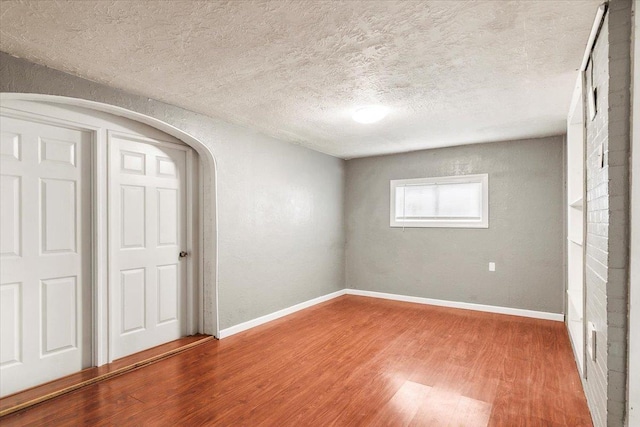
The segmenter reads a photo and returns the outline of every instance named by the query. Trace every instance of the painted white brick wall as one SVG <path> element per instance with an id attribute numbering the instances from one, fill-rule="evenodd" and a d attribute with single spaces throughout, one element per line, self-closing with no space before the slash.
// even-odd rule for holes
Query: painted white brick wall
<path id="1" fill-rule="evenodd" d="M 631 0 L 612 0 L 609 4 L 609 9 L 592 53 L 592 61 L 587 71 L 588 81 L 593 74 L 593 84 L 597 89 L 598 114 L 593 121 L 587 120 L 587 197 L 586 278 L 587 296 L 586 319 L 596 325 L 597 331 L 596 361 L 587 360 L 587 378 L 584 382 L 586 396 L 596 426 L 622 426 L 624 422 L 626 391 L 626 354 L 628 287 L 627 279 L 629 226 L 628 221 L 629 206 L 630 76 Z M 600 168 L 598 152 L 601 144 L 604 149 L 604 166 Z"/>
<path id="2" fill-rule="evenodd" d="M 605 152 L 608 139 L 608 53 L 607 32 L 609 17 L 606 16 L 601 32 L 594 46 L 590 63 L 587 69 L 587 89 L 592 79 L 591 85 L 597 89 L 597 115 L 593 121 L 587 120 L 586 169 L 586 207 L 587 211 L 586 256 L 586 286 L 587 302 L 585 318 L 596 325 L 598 331 L 596 353 L 596 362 L 588 359 L 586 365 L 587 378 L 584 382 L 585 392 L 595 426 L 606 426 L 607 406 L 607 383 L 606 376 L 607 368 L 606 345 L 607 341 L 606 318 L 606 285 L 608 277 L 607 261 L 608 255 L 608 209 L 609 205 L 608 192 L 608 169 L 599 167 L 599 147 L 603 144 Z"/>

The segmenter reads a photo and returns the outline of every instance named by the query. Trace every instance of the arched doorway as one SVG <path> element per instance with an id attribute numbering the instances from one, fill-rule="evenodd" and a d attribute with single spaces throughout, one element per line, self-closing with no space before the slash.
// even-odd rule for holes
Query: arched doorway
<path id="1" fill-rule="evenodd" d="M 22 108 L 31 103 L 43 103 L 49 105 L 84 109 L 116 116 L 148 126 L 173 137 L 187 145 L 197 152 L 200 185 L 197 194 L 193 195 L 198 201 L 198 228 L 200 237 L 198 259 L 193 261 L 198 263 L 200 291 L 197 318 L 190 331 L 218 336 L 217 301 L 217 253 L 216 212 L 216 169 L 215 160 L 209 148 L 202 142 L 182 131 L 157 119 L 119 107 L 80 99 L 46 95 L 2 93 L 0 99 L 2 108 Z M 92 364 L 98 366 L 108 362 L 113 358 L 107 350 L 108 325 L 105 319 L 105 299 L 107 282 L 104 278 L 108 270 L 104 253 L 106 235 L 100 236 L 99 229 L 105 225 L 99 214 L 95 215 L 92 228 L 94 250 L 93 263 L 93 294 L 97 302 L 93 304 L 94 309 L 92 314 L 94 339 Z M 94 187 L 96 200 L 104 202 L 106 198 L 106 185 Z M 106 180 L 105 176 L 98 175 L 95 181 Z"/>

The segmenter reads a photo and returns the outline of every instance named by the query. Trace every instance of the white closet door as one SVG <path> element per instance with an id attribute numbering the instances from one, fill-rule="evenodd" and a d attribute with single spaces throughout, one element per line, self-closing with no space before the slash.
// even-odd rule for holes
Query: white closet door
<path id="1" fill-rule="evenodd" d="M 110 307 L 112 345 L 110 358 L 115 359 L 182 337 L 186 334 L 186 307 L 187 271 L 185 258 L 180 258 L 180 252 L 186 248 L 186 158 L 189 147 L 114 134 L 109 135 L 110 188 L 109 194 L 110 262 Z"/>
<path id="2" fill-rule="evenodd" d="M 4 396 L 81 370 L 91 365 L 91 322 L 90 309 L 91 287 L 90 156 L 92 133 L 56 125 L 1 116 L 0 121 L 1 138 L 0 151 L 0 359 L 0 394 Z"/>

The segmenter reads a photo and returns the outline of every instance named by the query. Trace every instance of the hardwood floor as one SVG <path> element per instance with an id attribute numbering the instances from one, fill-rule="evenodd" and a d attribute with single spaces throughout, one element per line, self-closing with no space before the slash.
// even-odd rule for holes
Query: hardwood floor
<path id="1" fill-rule="evenodd" d="M 3 426 L 22 425 L 214 425 L 283 426 L 363 425 L 504 426 L 592 426 L 564 324 L 557 322 L 352 296 L 344 296 L 223 340 L 206 343 L 175 356 L 111 379 L 80 389 L 27 410 L 6 416 L 0 421 Z"/>
<path id="2" fill-rule="evenodd" d="M 192 347 L 214 339 L 212 336 L 198 334 L 179 339 L 117 360 L 111 363 L 102 366 L 85 369 L 81 371 L 41 385 L 7 396 L 0 399 L 0 417 L 34 405 L 89 385 L 130 371 L 187 350 Z"/>

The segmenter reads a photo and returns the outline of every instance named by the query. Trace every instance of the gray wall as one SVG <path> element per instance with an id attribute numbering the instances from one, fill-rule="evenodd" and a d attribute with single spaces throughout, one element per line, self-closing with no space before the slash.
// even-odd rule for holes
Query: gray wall
<path id="1" fill-rule="evenodd" d="M 586 306 L 585 319 L 595 324 L 597 332 L 596 361 L 587 358 L 586 370 L 587 378 L 582 380 L 595 426 L 623 426 L 626 407 L 626 354 L 628 283 L 627 279 L 628 257 L 629 168 L 630 120 L 630 60 L 631 0 L 615 0 L 610 2 L 608 12 L 592 52 L 593 60 L 587 69 L 588 83 L 593 73 L 593 86 L 597 88 L 597 115 L 593 121 L 587 119 L 586 172 L 587 177 L 586 294 Z M 605 146 L 604 167 L 600 167 L 598 159 L 599 145 Z"/>
<path id="2" fill-rule="evenodd" d="M 564 197 L 563 158 L 563 137 L 552 137 L 540 139 L 462 146 L 351 160 L 347 161 L 346 206 L 347 241 L 346 254 L 346 283 L 349 288 L 558 313 L 563 313 L 564 289 L 563 260 L 563 201 Z M 489 229 L 431 228 L 389 228 L 389 180 L 394 179 L 471 174 L 489 173 L 490 222 Z M 496 272 L 488 272 L 489 261 L 496 261 Z"/>
<path id="3" fill-rule="evenodd" d="M 207 144 L 216 156 L 218 170 L 219 304 L 220 327 L 225 328 L 334 291 L 344 288 L 344 161 L 324 154 L 267 137 L 249 130 L 167 104 L 124 92 L 0 53 L 0 91 L 38 93 L 74 97 L 116 105 L 157 118 L 179 128 Z"/>
<path id="4" fill-rule="evenodd" d="M 628 402 L 627 407 L 628 425 L 640 425 L 640 61 L 640 16 L 640 1 L 635 1 L 633 6 L 634 10 L 633 37 L 632 93 L 631 148 L 632 157 L 631 163 L 630 216 L 630 240 L 629 299 L 628 362 L 629 366 L 627 374 L 628 386 Z"/>

